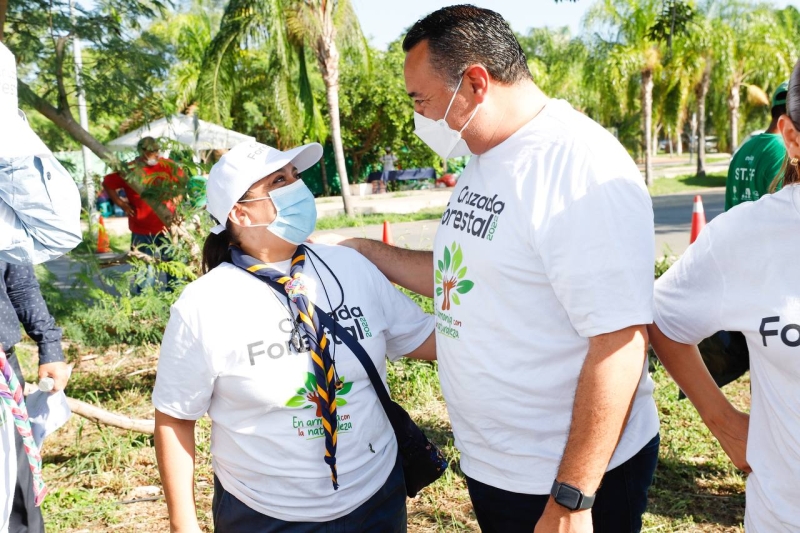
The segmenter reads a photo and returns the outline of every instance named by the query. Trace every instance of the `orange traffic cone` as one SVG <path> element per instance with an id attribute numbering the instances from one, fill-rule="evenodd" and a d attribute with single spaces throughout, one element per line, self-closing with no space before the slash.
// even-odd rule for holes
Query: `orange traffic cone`
<path id="1" fill-rule="evenodd" d="M 394 243 L 390 227 L 388 221 L 384 221 L 383 228 L 383 242 L 390 245 L 394 245 Z"/>
<path id="2" fill-rule="evenodd" d="M 694 199 L 690 243 L 694 243 L 700 232 L 706 225 L 706 221 L 701 195 L 696 195 Z"/>
<path id="3" fill-rule="evenodd" d="M 105 228 L 103 215 L 100 215 L 98 223 L 98 238 L 96 250 L 97 253 L 108 253 L 112 251 L 110 247 L 110 242 L 108 234 Z"/>

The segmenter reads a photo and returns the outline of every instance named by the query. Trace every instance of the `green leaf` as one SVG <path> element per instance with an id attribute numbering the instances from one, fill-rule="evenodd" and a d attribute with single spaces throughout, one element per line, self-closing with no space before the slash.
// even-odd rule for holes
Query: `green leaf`
<path id="1" fill-rule="evenodd" d="M 336 392 L 337 396 L 341 395 L 345 395 L 349 393 L 352 388 L 353 383 L 351 382 L 345 382 L 343 385 L 342 389 Z"/>
<path id="2" fill-rule="evenodd" d="M 460 245 L 456 250 L 453 256 L 453 264 L 452 269 L 454 272 L 458 270 L 461 265 L 463 258 L 463 253 Z"/>
<path id="3" fill-rule="evenodd" d="M 440 261 L 439 259 L 438 264 L 438 270 L 439 272 L 443 272 L 445 270 L 444 265 L 441 259 Z"/>
<path id="4" fill-rule="evenodd" d="M 436 287 L 436 294 L 437 296 L 441 296 L 443 293 L 443 288 L 441 287 Z"/>
<path id="5" fill-rule="evenodd" d="M 303 396 L 304 395 L 308 392 L 310 392 L 303 388 L 301 388 L 297 390 L 296 394 L 299 395 Z"/>
<path id="6" fill-rule="evenodd" d="M 316 382 L 315 375 L 309 372 L 307 375 L 305 386 L 307 390 L 312 392 L 316 390 Z"/>
<path id="7" fill-rule="evenodd" d="M 307 399 L 303 396 L 293 396 L 286 404 L 287 407 L 299 407 L 305 403 Z"/>
<path id="8" fill-rule="evenodd" d="M 311 404 L 310 405 L 306 405 L 302 408 L 306 409 L 309 409 L 315 407 L 315 405 Z"/>
<path id="9" fill-rule="evenodd" d="M 465 294 L 469 292 L 474 286 L 474 282 L 467 280 L 462 280 L 457 284 L 456 289 L 457 293 Z"/>
<path id="10" fill-rule="evenodd" d="M 444 251 L 444 267 L 443 271 L 448 271 L 450 267 L 451 261 L 451 256 L 450 249 L 446 247 Z"/>
<path id="11" fill-rule="evenodd" d="M 454 304 L 459 305 L 460 305 L 460 301 L 457 294 L 455 293 L 451 293 L 451 299 Z"/>
<path id="12" fill-rule="evenodd" d="M 439 284 L 442 283 L 442 274 L 438 269 L 435 273 L 435 283 Z"/>
<path id="13" fill-rule="evenodd" d="M 342 398 L 337 397 L 335 401 L 336 402 L 336 406 L 339 407 L 347 405 L 347 401 Z"/>
<path id="14" fill-rule="evenodd" d="M 465 276 L 467 272 L 467 267 L 463 267 L 458 273 L 457 276 L 459 279 L 463 279 Z"/>

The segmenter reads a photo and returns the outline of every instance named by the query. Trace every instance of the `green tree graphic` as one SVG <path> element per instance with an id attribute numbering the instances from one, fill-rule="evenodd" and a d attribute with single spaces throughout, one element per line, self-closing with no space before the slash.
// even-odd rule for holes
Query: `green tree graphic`
<path id="1" fill-rule="evenodd" d="M 467 294 L 474 286 L 474 282 L 464 279 L 467 272 L 467 266 L 462 267 L 463 255 L 461 247 L 455 242 L 449 247 L 445 247 L 443 259 L 438 261 L 437 268 L 435 273 L 436 293 L 438 297 L 444 294 L 444 299 L 442 305 L 442 311 L 450 310 L 451 306 L 451 302 L 460 305 L 459 294 Z M 456 292 L 452 292 L 454 288 Z"/>
<path id="2" fill-rule="evenodd" d="M 317 392 L 317 387 L 315 375 L 309 372 L 306 379 L 304 386 L 297 390 L 296 395 L 289 399 L 286 404 L 287 407 L 302 407 L 305 409 L 316 407 L 316 417 L 322 417 L 320 402 Z M 343 387 L 336 392 L 336 407 L 342 407 L 348 403 L 342 396 L 350 392 L 353 382 L 345 382 L 345 375 L 339 376 L 343 383 Z"/>

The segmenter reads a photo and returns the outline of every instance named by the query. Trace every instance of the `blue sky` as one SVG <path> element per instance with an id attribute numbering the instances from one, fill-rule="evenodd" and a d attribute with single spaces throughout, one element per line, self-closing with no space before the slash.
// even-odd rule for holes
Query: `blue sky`
<path id="1" fill-rule="evenodd" d="M 579 32 L 581 21 L 593 0 L 580 0 L 574 3 L 567 1 L 557 4 L 552 0 L 472 0 L 450 1 L 428 0 L 351 0 L 360 21 L 362 29 L 375 47 L 385 50 L 388 43 L 394 40 L 419 18 L 443 6 L 468 3 L 500 12 L 516 32 L 525 33 L 529 28 L 542 26 L 555 27 L 569 26 L 575 35 Z M 777 0 L 770 2 L 780 8 L 790 4 L 800 8 L 800 0 Z"/>

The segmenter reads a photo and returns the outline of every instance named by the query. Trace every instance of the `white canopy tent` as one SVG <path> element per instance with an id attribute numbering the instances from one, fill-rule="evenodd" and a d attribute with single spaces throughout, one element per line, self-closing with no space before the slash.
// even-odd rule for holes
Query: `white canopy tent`
<path id="1" fill-rule="evenodd" d="M 158 138 L 167 138 L 178 141 L 189 146 L 195 151 L 231 148 L 245 141 L 254 141 L 254 138 L 199 119 L 195 116 L 181 115 L 175 115 L 156 120 L 107 143 L 108 148 L 119 149 L 135 148 L 140 139 L 147 136 Z"/>

